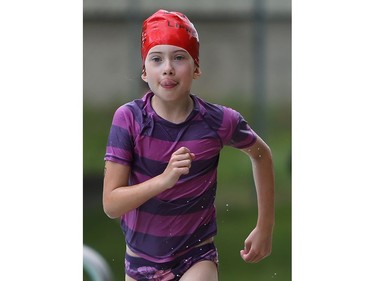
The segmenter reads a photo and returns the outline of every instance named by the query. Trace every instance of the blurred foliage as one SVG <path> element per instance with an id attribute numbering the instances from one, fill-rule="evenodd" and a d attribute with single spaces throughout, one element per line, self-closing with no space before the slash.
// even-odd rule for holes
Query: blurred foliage
<path id="1" fill-rule="evenodd" d="M 251 163 L 245 154 L 233 148 L 225 147 L 222 151 L 218 171 L 218 188 L 216 200 L 218 223 L 218 234 L 215 241 L 219 251 L 220 267 L 220 281 L 235 280 L 280 280 L 287 281 L 291 280 L 291 109 L 289 105 L 269 107 L 265 110 L 264 123 L 266 128 L 261 128 L 262 134 L 251 121 L 254 117 L 255 108 L 251 106 L 249 101 L 229 99 L 215 102 L 229 106 L 240 112 L 250 124 L 268 144 L 272 150 L 274 162 L 276 185 L 276 221 L 272 256 L 257 264 L 246 264 L 241 259 L 239 253 L 245 239 L 255 225 L 257 213 L 256 206 L 256 194 L 252 179 Z M 103 108 L 87 107 L 83 109 L 84 132 L 83 139 L 84 186 L 83 235 L 83 242 L 97 250 L 108 262 L 115 276 L 115 280 L 124 280 L 123 264 L 125 247 L 123 235 L 120 228 L 118 220 L 111 220 L 102 212 L 101 197 L 103 166 L 103 159 L 109 130 L 114 112 L 120 104 Z M 83 280 L 89 280 L 85 274 Z"/>

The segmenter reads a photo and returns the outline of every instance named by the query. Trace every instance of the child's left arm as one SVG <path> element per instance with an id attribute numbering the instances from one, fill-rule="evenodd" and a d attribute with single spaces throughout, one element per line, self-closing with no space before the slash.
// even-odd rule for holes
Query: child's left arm
<path id="1" fill-rule="evenodd" d="M 241 150 L 249 156 L 252 163 L 253 175 L 257 193 L 258 213 L 257 225 L 245 240 L 244 249 L 240 251 L 240 255 L 245 262 L 250 262 L 255 263 L 270 255 L 272 248 L 272 238 L 275 215 L 274 212 L 274 177 L 272 156 L 271 151 L 267 144 L 257 135 L 257 141 L 250 147 Z"/>

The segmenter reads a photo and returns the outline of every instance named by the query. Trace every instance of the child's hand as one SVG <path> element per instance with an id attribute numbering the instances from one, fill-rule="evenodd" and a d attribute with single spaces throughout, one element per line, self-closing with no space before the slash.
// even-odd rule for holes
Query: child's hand
<path id="1" fill-rule="evenodd" d="M 180 177 L 181 175 L 185 175 L 188 174 L 191 167 L 191 163 L 195 158 L 195 154 L 191 153 L 189 149 L 185 147 L 181 147 L 181 148 L 174 152 L 171 157 L 169 161 L 168 165 L 162 175 L 165 179 L 167 188 L 172 188 L 176 183 Z"/>
<path id="2" fill-rule="evenodd" d="M 260 261 L 265 258 L 271 254 L 272 246 L 272 230 L 262 230 L 256 227 L 250 234 L 245 241 L 244 250 L 240 250 L 240 255 L 245 262 L 256 263 Z"/>

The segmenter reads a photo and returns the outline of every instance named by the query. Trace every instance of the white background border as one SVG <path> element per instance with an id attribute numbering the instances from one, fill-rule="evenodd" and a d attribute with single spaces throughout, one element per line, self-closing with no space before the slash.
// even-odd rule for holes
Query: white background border
<path id="1" fill-rule="evenodd" d="M 374 86 L 375 46 L 373 36 L 374 19 L 371 1 L 293 1 L 292 6 L 292 65 L 293 169 L 292 173 L 293 239 L 293 280 L 368 280 L 373 278 L 374 230 L 374 143 Z M 0 28 L 2 40 L 0 47 L 0 120 L 2 135 L 0 139 L 1 163 L 1 265 L 0 278 L 51 280 L 79 280 L 82 275 L 82 3 L 78 1 L 55 2 L 51 1 L 9 1 L 1 6 Z"/>

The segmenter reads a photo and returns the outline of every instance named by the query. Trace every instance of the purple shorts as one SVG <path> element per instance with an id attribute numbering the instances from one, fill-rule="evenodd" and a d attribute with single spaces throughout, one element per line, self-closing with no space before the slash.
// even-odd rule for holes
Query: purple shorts
<path id="1" fill-rule="evenodd" d="M 138 281 L 144 281 L 148 280 L 157 281 L 165 281 L 170 280 L 174 281 L 179 280 L 186 271 L 198 262 L 207 260 L 214 262 L 218 267 L 218 254 L 214 243 L 210 243 L 193 248 L 188 252 L 172 261 L 164 263 L 157 263 L 149 261 L 140 257 L 136 257 L 126 254 L 125 265 L 125 271 L 128 276 Z"/>

